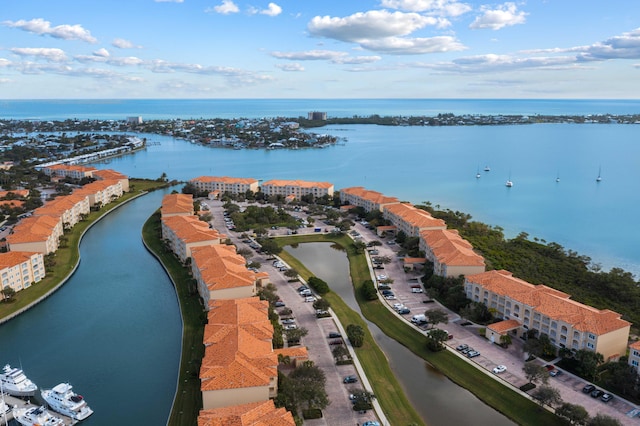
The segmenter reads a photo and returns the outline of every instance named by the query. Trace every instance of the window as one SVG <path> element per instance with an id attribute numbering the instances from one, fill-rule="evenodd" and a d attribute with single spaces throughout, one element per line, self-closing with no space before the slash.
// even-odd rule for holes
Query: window
<path id="1" fill-rule="evenodd" d="M 633 350 L 633 356 L 640 357 L 640 352 L 636 350 Z"/>
<path id="2" fill-rule="evenodd" d="M 594 349 L 595 346 L 591 343 L 589 342 L 588 341 L 587 346 L 589 349 Z"/>
<path id="3" fill-rule="evenodd" d="M 633 367 L 638 367 L 639 364 L 637 360 L 633 360 L 631 363 L 631 365 L 635 366 Z"/>
<path id="4" fill-rule="evenodd" d="M 589 339 L 591 340 L 595 340 L 595 335 L 594 335 L 590 333 L 588 336 Z"/>

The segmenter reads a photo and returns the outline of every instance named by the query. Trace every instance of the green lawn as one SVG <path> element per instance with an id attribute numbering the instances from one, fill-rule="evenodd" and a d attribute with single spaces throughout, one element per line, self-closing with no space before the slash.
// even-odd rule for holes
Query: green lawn
<path id="1" fill-rule="evenodd" d="M 117 200 L 105 206 L 100 211 L 91 211 L 86 220 L 78 223 L 73 228 L 65 233 L 66 243 L 54 253 L 55 265 L 46 269 L 46 276 L 38 283 L 26 289 L 17 292 L 12 302 L 0 302 L 0 320 L 31 304 L 52 290 L 64 280 L 68 278 L 78 263 L 79 257 L 79 243 L 84 232 L 94 223 L 113 209 L 144 192 L 164 187 L 167 183 L 146 180 L 130 179 L 130 191 Z"/>
<path id="2" fill-rule="evenodd" d="M 281 246 L 297 243 L 322 241 L 338 243 L 346 249 L 350 264 L 350 270 L 357 300 L 364 316 L 383 330 L 387 335 L 405 346 L 413 352 L 427 361 L 433 366 L 456 383 L 470 391 L 487 404 L 521 425 L 566 425 L 564 421 L 553 414 L 541 409 L 538 405 L 484 374 L 456 356 L 446 351 L 434 353 L 426 349 L 423 336 L 406 323 L 397 319 L 391 312 L 378 301 L 365 301 L 358 291 L 364 281 L 371 279 L 365 255 L 356 253 L 353 247 L 351 239 L 344 235 L 339 237 L 328 235 L 307 235 L 298 237 L 276 238 L 277 243 Z M 391 386 L 394 382 L 397 387 L 391 391 L 395 394 L 404 394 L 394 378 L 389 384 L 385 384 L 386 376 L 393 376 L 385 359 L 374 361 L 368 358 L 368 351 L 358 351 L 358 355 L 381 403 L 385 402 L 380 392 L 390 391 L 390 388 L 378 389 L 378 386 Z M 355 317 L 359 317 L 356 313 L 347 308 L 335 294 L 326 295 L 343 324 L 353 323 L 353 316 L 345 313 L 344 309 L 351 311 Z M 284 251 L 281 256 L 305 278 L 311 275 L 307 269 Z M 408 424 L 401 418 L 395 416 L 397 411 L 385 404 L 383 408 L 393 425 Z M 385 365 L 386 369 L 380 368 L 380 362 Z"/>

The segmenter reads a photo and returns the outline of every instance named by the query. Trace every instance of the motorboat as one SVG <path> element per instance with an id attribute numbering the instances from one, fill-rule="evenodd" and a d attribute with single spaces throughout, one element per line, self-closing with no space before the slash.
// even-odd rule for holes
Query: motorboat
<path id="1" fill-rule="evenodd" d="M 51 414 L 43 405 L 39 407 L 21 408 L 15 407 L 12 412 L 14 418 L 20 425 L 27 426 L 62 426 L 65 424 L 62 419 Z"/>
<path id="2" fill-rule="evenodd" d="M 38 389 L 37 385 L 27 378 L 22 369 L 13 368 L 8 364 L 3 367 L 3 369 L 0 375 L 0 380 L 3 390 L 10 395 L 20 397 L 33 396 Z"/>
<path id="3" fill-rule="evenodd" d="M 51 409 L 57 412 L 70 417 L 76 420 L 83 420 L 90 416 L 93 412 L 84 399 L 82 395 L 79 395 L 73 392 L 71 384 L 65 383 L 61 383 L 50 389 L 44 389 L 41 393 L 42 397 Z"/>
<path id="4" fill-rule="evenodd" d="M 513 183 L 510 179 L 506 181 L 505 186 L 508 187 L 512 187 L 513 185 Z"/>
<path id="5" fill-rule="evenodd" d="M 490 170 L 490 168 L 487 164 L 484 169 L 485 172 L 489 172 Z"/>

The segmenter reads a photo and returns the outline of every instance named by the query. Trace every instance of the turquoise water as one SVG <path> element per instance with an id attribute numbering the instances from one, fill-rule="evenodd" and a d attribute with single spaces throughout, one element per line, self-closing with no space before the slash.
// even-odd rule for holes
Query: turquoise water
<path id="1" fill-rule="evenodd" d="M 200 175 L 224 175 L 262 179 L 282 178 L 333 182 L 337 189 L 350 186 L 362 186 L 414 203 L 429 201 L 444 208 L 463 211 L 483 222 L 503 227 L 508 237 L 523 232 L 589 256 L 606 269 L 616 266 L 640 274 L 640 232 L 634 225 L 640 202 L 640 125 L 590 124 L 543 124 L 522 126 L 437 127 L 395 127 L 360 125 L 326 127 L 320 131 L 349 138 L 345 144 L 317 150 L 236 150 L 212 149 L 164 136 L 146 135 L 150 141 L 160 142 L 137 154 L 114 158 L 96 166 L 115 169 L 132 176 L 155 178 L 166 172 L 170 179 L 187 180 Z M 507 189 L 504 183 L 510 177 L 515 185 Z M 603 181 L 596 183 L 599 167 L 602 171 Z M 490 165 L 491 172 L 482 171 L 485 165 Z M 474 177 L 479 167 L 481 179 Z"/>
<path id="2" fill-rule="evenodd" d="M 23 366 L 26 373 L 39 387 L 50 388 L 63 381 L 71 383 L 75 391 L 83 395 L 95 413 L 82 424 L 91 425 L 165 425 L 175 394 L 181 347 L 181 320 L 174 288 L 161 266 L 145 249 L 141 240 L 141 226 L 161 203 L 162 192 L 158 191 L 129 203 L 96 224 L 86 235 L 81 244 L 81 262 L 77 271 L 58 292 L 26 313 L 0 326 L 0 362 Z"/>

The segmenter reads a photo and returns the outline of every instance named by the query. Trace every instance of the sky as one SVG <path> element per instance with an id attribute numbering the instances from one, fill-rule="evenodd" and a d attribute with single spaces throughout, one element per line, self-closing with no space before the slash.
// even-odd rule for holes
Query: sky
<path id="1" fill-rule="evenodd" d="M 640 99 L 640 0 L 537 0 L 496 2 L 445 0 L 220 0 L 2 0 L 0 11 L 0 99 L 313 98 Z"/>

